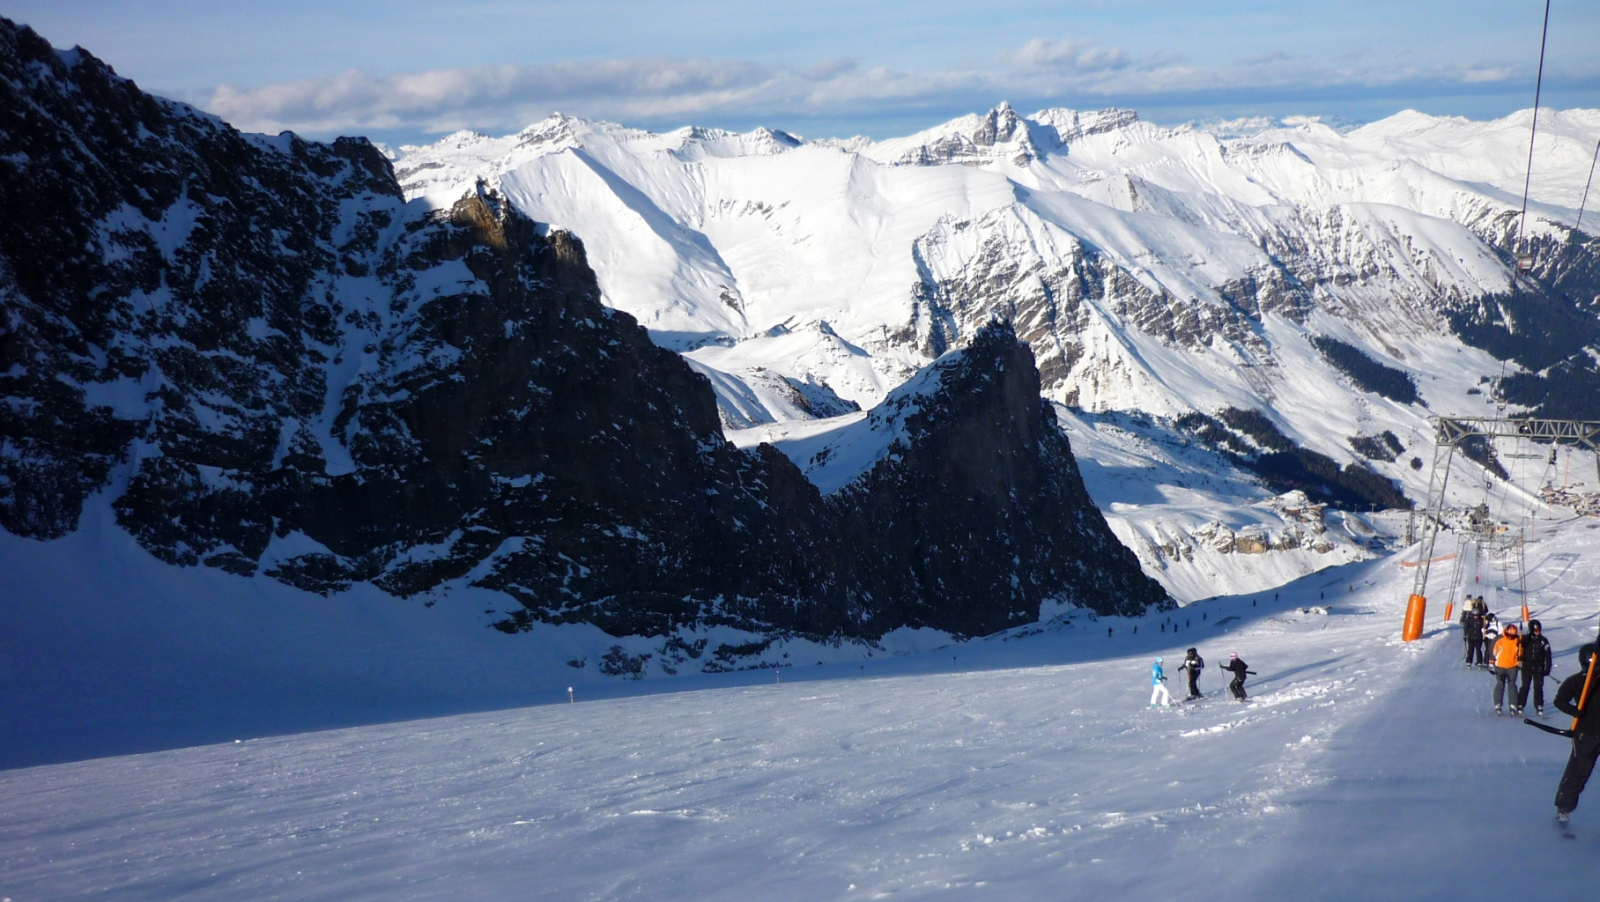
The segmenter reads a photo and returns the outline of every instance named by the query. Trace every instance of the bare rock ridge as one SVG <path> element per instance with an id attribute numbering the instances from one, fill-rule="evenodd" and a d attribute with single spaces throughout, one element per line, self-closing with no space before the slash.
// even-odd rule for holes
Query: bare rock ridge
<path id="1" fill-rule="evenodd" d="M 1069 446 L 1044 401 L 1030 351 L 1005 323 L 983 327 L 963 351 L 940 358 L 900 443 L 846 489 L 824 497 L 790 460 L 766 444 L 744 452 L 725 441 L 711 384 L 675 353 L 658 348 L 630 315 L 604 307 L 581 240 L 558 229 L 547 234 L 483 184 L 443 211 L 405 202 L 387 160 L 362 138 L 317 144 L 290 135 L 251 137 L 184 105 L 151 97 L 82 50 L 59 52 L 27 28 L 0 23 L 0 482 L 0 528 L 44 541 L 72 532 L 90 495 L 108 492 L 120 524 L 149 552 L 175 566 L 208 566 L 330 593 L 362 580 L 404 597 L 465 583 L 505 593 L 508 633 L 539 620 L 593 623 L 616 635 L 669 635 L 682 627 L 717 624 L 819 637 L 876 637 L 901 626 L 928 626 L 972 636 L 1035 619 L 1044 600 L 1076 602 L 1102 612 L 1134 612 L 1166 600 L 1088 499 Z"/>

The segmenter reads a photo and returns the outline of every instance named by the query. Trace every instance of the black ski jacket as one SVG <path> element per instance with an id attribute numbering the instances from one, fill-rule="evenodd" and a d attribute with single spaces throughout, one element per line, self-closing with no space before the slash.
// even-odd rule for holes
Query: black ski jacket
<path id="1" fill-rule="evenodd" d="M 1464 639 L 1470 640 L 1477 639 L 1481 640 L 1483 636 L 1483 622 L 1481 616 L 1469 608 L 1463 612 L 1460 618 Z"/>
<path id="2" fill-rule="evenodd" d="M 1223 670 L 1232 672 L 1236 679 L 1242 680 L 1245 678 L 1248 665 L 1241 659 L 1234 658 L 1227 664 L 1220 665 Z"/>
<path id="3" fill-rule="evenodd" d="M 1544 636 L 1530 634 L 1522 638 L 1521 667 L 1523 673 L 1535 676 L 1548 676 L 1552 669 L 1552 657 L 1550 644 Z"/>
<path id="4" fill-rule="evenodd" d="M 1563 680 L 1556 693 L 1554 700 L 1554 706 L 1557 710 L 1579 719 L 1577 732 L 1590 736 L 1600 736 L 1600 672 L 1596 673 L 1595 685 L 1591 686 L 1585 712 L 1580 715 L 1578 703 L 1582 697 L 1587 671 L 1580 671 Z"/>
<path id="5" fill-rule="evenodd" d="M 1180 665 L 1180 669 L 1184 670 L 1188 675 L 1197 675 L 1204 670 L 1204 661 L 1199 655 L 1192 657 L 1186 657 Z"/>

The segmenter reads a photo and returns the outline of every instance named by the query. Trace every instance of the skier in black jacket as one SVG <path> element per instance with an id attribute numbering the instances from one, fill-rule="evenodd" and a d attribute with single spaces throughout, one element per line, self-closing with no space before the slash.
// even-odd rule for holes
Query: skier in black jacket
<path id="1" fill-rule="evenodd" d="M 1522 672 L 1521 686 L 1518 693 L 1516 713 L 1520 713 L 1527 703 L 1531 684 L 1537 713 L 1541 718 L 1544 714 L 1544 681 L 1552 670 L 1552 655 L 1550 643 L 1542 634 L 1542 626 L 1539 620 L 1529 620 L 1529 633 L 1523 637 L 1520 664 Z"/>
<path id="2" fill-rule="evenodd" d="M 1230 653 L 1230 659 L 1228 663 L 1220 666 L 1223 670 L 1233 673 L 1233 678 L 1229 685 L 1230 691 L 1237 700 L 1244 702 L 1248 699 L 1244 688 L 1244 684 L 1248 670 L 1247 664 L 1234 653 Z"/>
<path id="3" fill-rule="evenodd" d="M 1203 697 L 1198 688 L 1198 679 L 1204 667 L 1204 661 L 1199 655 L 1196 648 L 1187 648 L 1186 657 L 1179 667 L 1186 673 L 1189 694 L 1186 700 L 1193 700 Z"/>
<path id="4" fill-rule="evenodd" d="M 1465 603 L 1460 618 L 1465 646 L 1465 661 L 1468 667 L 1483 666 L 1483 619 L 1470 595 Z"/>
<path id="5" fill-rule="evenodd" d="M 1579 651 L 1580 671 L 1561 682 L 1554 699 L 1554 705 L 1558 710 L 1577 718 L 1569 759 L 1559 785 L 1555 800 L 1558 822 L 1565 826 L 1572 811 L 1577 807 L 1580 796 L 1600 755 L 1600 701 L 1595 696 L 1600 693 L 1600 686 L 1590 686 L 1587 701 L 1583 697 L 1591 659 L 1596 650 L 1595 644 L 1586 644 Z"/>

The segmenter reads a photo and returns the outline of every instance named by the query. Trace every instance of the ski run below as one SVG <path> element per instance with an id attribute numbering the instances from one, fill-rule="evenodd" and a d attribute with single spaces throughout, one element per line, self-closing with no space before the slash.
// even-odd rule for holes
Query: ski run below
<path id="1" fill-rule="evenodd" d="M 1491 712 L 1489 675 L 1462 669 L 1460 631 L 1441 622 L 1454 563 L 1435 567 L 1426 637 L 1408 646 L 1397 637 L 1414 570 L 1392 555 L 1326 570 L 1266 593 L 1215 598 L 1135 621 L 1068 613 L 989 639 L 886 658 L 743 672 L 578 688 L 575 704 L 547 682 L 535 706 L 275 736 L 253 731 L 248 709 L 234 714 L 238 741 L 0 771 L 0 893 L 11 899 L 342 899 L 761 900 L 1157 898 L 1183 890 L 1256 899 L 1502 899 L 1536 886 L 1542 899 L 1576 899 L 1593 890 L 1600 839 L 1600 798 L 1590 798 L 1574 815 L 1575 841 L 1560 838 L 1550 804 L 1569 743 Z M 1529 598 L 1556 650 L 1556 680 L 1574 671 L 1576 646 L 1595 634 L 1600 524 L 1588 518 L 1541 523 L 1527 554 Z M 365 668 L 391 668 L 396 684 L 478 679 L 442 650 L 420 657 L 416 642 L 361 643 L 334 629 Z M 1164 654 L 1174 696 L 1184 695 L 1176 662 L 1191 644 L 1207 658 L 1203 702 L 1149 710 L 1151 658 Z M 1516 618 L 1504 573 L 1465 554 L 1461 579 Z M 1231 701 L 1217 668 L 1235 650 L 1255 669 L 1248 705 Z M 125 656 L 128 686 L 165 664 L 153 646 Z M 300 613 L 304 636 L 333 626 L 338 599 Z M 191 672 L 188 692 L 203 700 L 221 673 Z M 278 666 L 315 671 L 327 663 L 295 658 Z M 500 656 L 484 667 L 502 678 L 513 668 Z M 478 631 L 510 648 L 526 639 Z M 254 674 L 275 687 L 293 675 Z"/>

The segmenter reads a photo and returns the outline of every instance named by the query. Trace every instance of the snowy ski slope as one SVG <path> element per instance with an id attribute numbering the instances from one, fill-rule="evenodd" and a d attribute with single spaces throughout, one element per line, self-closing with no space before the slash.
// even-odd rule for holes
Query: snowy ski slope
<path id="1" fill-rule="evenodd" d="M 565 702 L 564 692 L 545 686 L 542 706 L 270 737 L 239 710 L 231 743 L 0 771 L 0 886 L 10 899 L 697 899 L 1134 899 L 1184 892 L 1258 899 L 1503 899 L 1535 887 L 1543 899 L 1580 898 L 1592 890 L 1600 841 L 1600 798 L 1576 813 L 1576 841 L 1561 840 L 1548 819 L 1567 743 L 1489 712 L 1489 677 L 1459 668 L 1459 631 L 1438 624 L 1448 568 L 1438 568 L 1428 636 L 1408 647 L 1396 637 L 1412 572 L 1392 557 L 1331 569 L 1267 595 L 1222 597 L 1136 622 L 1064 617 L 988 640 L 906 656 L 790 669 L 695 677 L 671 683 L 674 692 Z M 1530 599 L 1557 651 L 1557 677 L 1573 672 L 1575 646 L 1596 633 L 1600 534 L 1593 519 L 1541 524 L 1541 538 L 1528 549 Z M 1149 659 L 1163 653 L 1171 666 L 1192 643 L 1207 657 L 1206 701 L 1168 710 L 1147 710 Z M 1256 670 L 1248 706 L 1227 700 L 1216 666 L 1234 649 Z M 1492 566 L 1464 574 L 1509 618 L 1516 601 Z M 445 678 L 450 672 L 396 644 L 379 664 Z M 1168 616 L 1188 625 L 1175 635 L 1159 628 Z M 333 613 L 305 620 L 310 635 Z"/>

